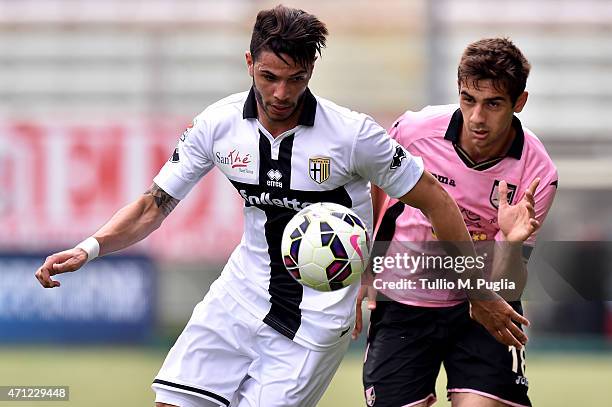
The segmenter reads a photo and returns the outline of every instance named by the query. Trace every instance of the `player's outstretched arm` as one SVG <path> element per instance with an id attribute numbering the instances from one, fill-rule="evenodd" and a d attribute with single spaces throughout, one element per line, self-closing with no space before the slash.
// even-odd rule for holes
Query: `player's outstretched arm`
<path id="1" fill-rule="evenodd" d="M 416 185 L 405 195 L 399 199 L 406 204 L 420 209 L 429 219 L 439 240 L 443 242 L 467 242 L 455 247 L 462 256 L 476 256 L 470 236 L 458 207 L 453 199 L 432 175 L 425 171 Z M 528 320 L 513 310 L 511 306 L 498 295 L 490 290 L 466 290 L 470 304 L 471 317 L 480 323 L 501 343 L 519 348 L 527 341 L 527 337 L 512 321 L 528 325 Z M 467 270 L 464 274 L 467 279 L 475 280 L 478 276 L 474 274 L 477 270 Z"/>
<path id="2" fill-rule="evenodd" d="M 92 238 L 86 240 L 87 244 L 95 246 L 88 250 L 80 245 L 72 249 L 50 255 L 36 272 L 35 276 L 43 287 L 47 288 L 60 287 L 60 282 L 52 279 L 52 276 L 63 273 L 75 271 L 94 258 L 88 258 L 91 253 L 92 257 L 103 255 L 123 249 L 145 238 L 160 226 L 165 217 L 175 208 L 179 201 L 171 196 L 154 183 L 141 197 L 121 209 L 101 228 L 96 232 Z"/>
<path id="3" fill-rule="evenodd" d="M 540 228 L 540 223 L 536 217 L 534 194 L 541 180 L 537 177 L 529 186 L 521 200 L 514 205 L 510 205 L 507 196 L 508 187 L 506 181 L 501 181 L 499 185 L 499 197 L 498 220 L 502 242 L 497 242 L 494 249 L 494 260 L 491 281 L 500 281 L 503 277 L 515 282 L 515 290 L 503 290 L 499 292 L 502 297 L 509 301 L 515 301 L 520 300 L 527 278 L 526 260 L 523 259 L 523 243 L 533 235 Z"/>

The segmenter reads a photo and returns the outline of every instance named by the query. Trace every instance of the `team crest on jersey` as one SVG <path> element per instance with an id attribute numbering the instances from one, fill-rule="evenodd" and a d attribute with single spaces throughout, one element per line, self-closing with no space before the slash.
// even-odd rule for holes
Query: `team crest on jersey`
<path id="1" fill-rule="evenodd" d="M 375 389 L 374 391 L 374 386 L 372 386 L 365 390 L 365 392 L 366 402 L 367 406 L 372 407 L 374 406 L 376 398 Z"/>
<path id="2" fill-rule="evenodd" d="M 500 180 L 495 180 L 490 194 L 490 202 L 495 208 L 499 208 L 499 186 Z M 508 203 L 512 204 L 513 199 L 516 193 L 517 186 L 509 183 L 507 183 L 508 192 L 507 197 Z"/>
<path id="3" fill-rule="evenodd" d="M 330 167 L 331 159 L 328 157 L 317 157 L 309 159 L 309 174 L 312 179 L 319 184 L 323 183 L 330 177 L 331 171 Z"/>

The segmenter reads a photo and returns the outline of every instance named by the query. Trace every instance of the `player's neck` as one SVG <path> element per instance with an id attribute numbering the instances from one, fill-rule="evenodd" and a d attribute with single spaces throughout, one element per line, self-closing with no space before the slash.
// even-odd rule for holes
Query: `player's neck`
<path id="1" fill-rule="evenodd" d="M 516 133 L 513 127 L 511 126 L 505 136 L 500 138 L 500 142 L 489 145 L 483 146 L 482 147 L 476 144 L 473 139 L 468 136 L 466 132 L 462 129 L 459 145 L 469 156 L 475 163 L 478 163 L 505 156 L 514 140 Z"/>
<path id="2" fill-rule="evenodd" d="M 299 107 L 294 111 L 290 117 L 285 120 L 280 121 L 270 120 L 259 104 L 257 105 L 258 113 L 258 119 L 262 126 L 271 134 L 274 139 L 283 133 L 294 128 L 298 125 L 300 115 L 301 115 L 303 104 L 302 102 Z"/>

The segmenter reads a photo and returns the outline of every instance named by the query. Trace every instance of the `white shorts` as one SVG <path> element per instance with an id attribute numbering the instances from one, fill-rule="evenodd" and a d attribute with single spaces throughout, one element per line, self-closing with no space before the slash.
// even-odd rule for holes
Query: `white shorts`
<path id="1" fill-rule="evenodd" d="M 349 335 L 340 345 L 324 351 L 317 351 L 306 348 L 285 337 L 264 323 L 235 301 L 219 282 L 214 282 L 206 296 L 196 307 L 188 323 L 167 356 L 152 386 L 157 393 L 156 401 L 180 406 L 186 395 L 194 396 L 190 400 L 201 400 L 204 406 L 212 405 L 243 407 L 280 407 L 297 406 L 302 407 L 315 406 L 322 396 L 338 367 L 350 343 Z M 174 401 L 170 395 L 177 393 L 178 397 Z"/>

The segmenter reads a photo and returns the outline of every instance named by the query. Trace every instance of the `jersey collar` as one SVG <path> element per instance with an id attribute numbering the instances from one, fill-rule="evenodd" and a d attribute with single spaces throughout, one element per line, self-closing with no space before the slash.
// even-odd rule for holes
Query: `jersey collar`
<path id="1" fill-rule="evenodd" d="M 307 88 L 302 97 L 303 103 L 303 107 L 298 121 L 298 125 L 308 126 L 310 127 L 314 126 L 315 117 L 317 106 L 317 101 L 315 97 L 308 88 Z M 258 118 L 257 107 L 257 103 L 253 87 L 251 87 L 243 109 L 243 119 Z"/>
<path id="2" fill-rule="evenodd" d="M 521 159 L 524 142 L 524 134 L 521 122 L 516 116 L 513 116 L 512 125 L 515 131 L 515 137 L 509 149 L 504 157 L 501 158 L 510 157 L 519 160 Z M 463 122 L 463 118 L 460 109 L 457 109 L 452 116 L 444 138 L 452 142 L 456 145 L 458 145 L 460 132 Z"/>

